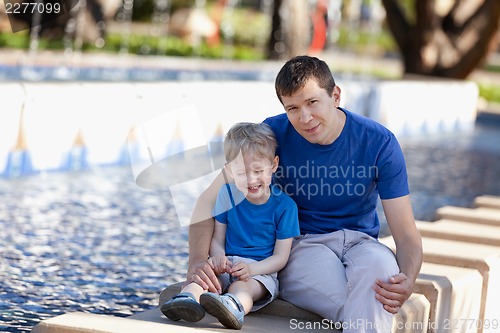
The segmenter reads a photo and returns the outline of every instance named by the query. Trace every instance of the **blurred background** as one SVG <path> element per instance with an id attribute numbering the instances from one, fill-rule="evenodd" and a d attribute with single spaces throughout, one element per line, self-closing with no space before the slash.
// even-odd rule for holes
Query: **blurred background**
<path id="1" fill-rule="evenodd" d="M 1 63 L 26 68 L 19 74 L 20 68 L 3 67 L 0 78 L 34 80 L 43 78 L 58 79 L 80 79 L 77 68 L 87 65 L 112 67 L 121 64 L 129 67 L 147 65 L 174 67 L 179 63 L 167 62 L 165 57 L 236 60 L 247 64 L 272 60 L 283 60 L 298 54 L 316 54 L 332 60 L 328 63 L 336 73 L 366 74 L 379 78 L 399 78 L 411 74 L 448 78 L 473 80 L 478 86 L 481 99 L 488 102 L 500 103 L 499 91 L 496 86 L 500 69 L 498 38 L 499 9 L 496 1 L 474 0 L 463 3 L 451 0 L 426 1 L 396 0 L 196 0 L 58 0 L 36 2 L 37 10 L 15 7 L 21 4 L 21 0 L 0 1 L 0 49 L 2 53 Z M 60 69 L 55 73 L 45 72 L 45 78 L 40 72 L 32 73 L 26 69 L 37 64 L 56 64 Z M 96 57 L 97 54 L 117 56 L 112 58 Z M 112 80 L 122 79 L 116 72 Z M 148 80 L 145 74 L 140 80 Z"/>
<path id="2" fill-rule="evenodd" d="M 372 58 L 393 58 L 401 61 L 405 73 L 465 79 L 477 68 L 496 71 L 495 60 L 498 49 L 498 5 L 495 1 L 473 0 L 463 3 L 451 0 L 425 1 L 403 0 L 302 0 L 298 1 L 282 0 L 93 0 L 86 1 L 66 0 L 46 1 L 46 8 L 41 1 L 35 13 L 16 7 L 22 0 L 8 0 L 0 5 L 0 48 L 5 49 L 20 49 L 32 52 L 47 50 L 63 51 L 70 64 L 78 64 L 80 54 L 112 53 L 148 56 L 174 56 L 250 60 L 287 59 L 294 55 L 330 51 L 347 52 Z M 372 74 L 386 76 L 395 74 L 372 69 Z"/>
<path id="3" fill-rule="evenodd" d="M 264 117 L 283 112 L 274 92 L 273 80 L 282 63 L 294 55 L 311 54 L 326 60 L 342 90 L 342 106 L 379 121 L 397 134 L 406 156 L 415 218 L 433 222 L 436 208 L 446 205 L 470 206 L 475 196 L 485 194 L 500 195 L 500 66 L 499 45 L 500 1 L 494 0 L 79 0 L 37 1 L 34 13 L 23 11 L 23 0 L 0 1 L 0 263 L 0 332 L 28 332 L 38 321 L 71 311 L 80 311 L 125 316 L 156 307 L 160 290 L 183 279 L 187 265 L 187 219 L 198 194 L 207 185 L 208 178 L 174 186 L 146 187 L 137 181 L 141 172 L 170 156 L 199 147 L 213 147 L 235 121 L 262 121 Z M 211 172 L 219 167 L 208 157 Z M 384 223 L 381 236 L 389 233 Z"/>

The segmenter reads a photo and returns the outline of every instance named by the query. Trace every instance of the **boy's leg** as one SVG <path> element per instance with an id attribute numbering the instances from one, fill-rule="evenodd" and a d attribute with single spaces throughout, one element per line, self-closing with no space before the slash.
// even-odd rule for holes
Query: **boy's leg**
<path id="1" fill-rule="evenodd" d="M 335 322 L 341 321 L 344 317 L 343 310 L 347 295 L 348 286 L 344 266 L 339 257 L 342 253 L 342 249 L 344 242 L 344 236 L 341 231 L 323 235 L 306 235 L 298 239 L 294 240 L 289 260 L 286 267 L 279 273 L 280 289 L 280 297 L 302 308 L 318 314 Z M 323 244 L 327 243 L 336 244 L 338 248 L 331 248 Z"/>
<path id="2" fill-rule="evenodd" d="M 393 315 L 384 310 L 382 305 L 375 297 L 375 292 L 372 288 L 377 278 L 386 281 L 392 276 L 399 273 L 399 268 L 394 253 L 387 247 L 376 240 L 359 232 L 351 231 L 346 231 L 344 263 L 346 267 L 346 272 L 349 288 L 350 290 L 345 305 L 344 312 L 345 320 L 343 324 L 344 329 L 343 333 L 354 332 L 390 332 L 392 325 Z"/>
<path id="3" fill-rule="evenodd" d="M 243 324 L 245 312 L 244 307 L 236 296 L 230 293 L 228 293 L 221 295 L 207 291 L 200 296 L 200 302 L 206 312 L 217 318 L 226 328 L 240 329 Z"/>
<path id="4" fill-rule="evenodd" d="M 199 298 L 202 293 L 206 291 L 201 287 L 201 286 L 196 283 L 192 282 L 185 286 L 181 291 L 181 293 L 184 292 L 191 293 L 195 298 L 197 302 L 199 302 Z"/>
<path id="5" fill-rule="evenodd" d="M 253 306 L 254 301 L 260 300 L 265 297 L 268 292 L 267 290 L 261 283 L 254 279 L 250 278 L 249 280 L 245 281 L 236 281 L 231 284 L 229 288 L 228 292 L 236 296 L 240 301 L 244 308 L 246 315 L 250 312 Z"/>
<path id="6" fill-rule="evenodd" d="M 199 303 L 199 297 L 204 291 L 201 286 L 195 283 L 190 283 L 182 289 L 180 293 L 174 296 L 162 305 L 160 309 L 163 314 L 168 318 L 175 321 L 181 320 L 192 322 L 196 322 L 202 319 L 205 315 L 205 311 Z"/>
<path id="7" fill-rule="evenodd" d="M 244 315 L 248 314 L 250 311 L 255 310 L 271 301 L 276 297 L 277 289 L 277 285 L 276 274 L 272 275 L 258 275 L 253 277 L 246 281 L 241 281 L 237 280 L 231 283 L 226 293 L 222 295 L 218 295 L 210 292 L 202 294 L 200 298 L 200 302 L 207 312 L 215 317 L 226 327 L 238 329 L 242 327 L 244 319 Z M 239 258 L 238 260 L 253 261 L 252 259 Z M 258 301 L 262 304 L 253 304 Z"/>

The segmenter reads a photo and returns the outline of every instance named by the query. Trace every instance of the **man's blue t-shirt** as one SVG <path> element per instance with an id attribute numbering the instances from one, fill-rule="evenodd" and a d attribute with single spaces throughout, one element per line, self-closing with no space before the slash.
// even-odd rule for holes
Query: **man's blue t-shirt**
<path id="1" fill-rule="evenodd" d="M 271 126 L 277 138 L 278 146 L 279 166 L 273 178 L 274 182 L 295 201 L 298 207 L 301 234 L 310 234 L 327 233 L 344 229 L 361 231 L 377 239 L 380 227 L 379 219 L 376 212 L 378 197 L 385 199 L 397 198 L 409 194 L 406 165 L 400 145 L 394 135 L 382 125 L 368 118 L 341 109 L 346 115 L 346 122 L 340 136 L 330 145 L 311 144 L 295 130 L 284 113 L 267 119 L 263 121 Z"/>
<path id="2" fill-rule="evenodd" d="M 213 214 L 216 220 L 227 225 L 225 248 L 227 256 L 233 255 L 253 259 L 259 261 L 271 256 L 274 250 L 276 239 L 286 239 L 300 235 L 297 208 L 295 202 L 283 193 L 278 187 L 271 185 L 271 196 L 266 203 L 259 205 L 249 202 L 234 184 L 228 184 L 221 187 L 213 210 Z"/>

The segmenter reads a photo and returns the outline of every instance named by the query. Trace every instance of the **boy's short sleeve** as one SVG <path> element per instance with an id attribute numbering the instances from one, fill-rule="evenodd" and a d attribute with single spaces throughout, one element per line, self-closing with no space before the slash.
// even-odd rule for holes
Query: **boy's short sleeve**
<path id="1" fill-rule="evenodd" d="M 223 224 L 227 224 L 227 214 L 228 210 L 232 208 L 231 202 L 227 186 L 222 186 L 218 194 L 214 207 L 212 211 L 212 216 L 218 221 Z"/>
<path id="2" fill-rule="evenodd" d="M 277 224 L 276 237 L 278 239 L 285 239 L 298 236 L 300 235 L 300 231 L 298 217 L 298 211 L 297 206 L 293 200 L 287 197 L 287 203 L 282 211 Z"/>

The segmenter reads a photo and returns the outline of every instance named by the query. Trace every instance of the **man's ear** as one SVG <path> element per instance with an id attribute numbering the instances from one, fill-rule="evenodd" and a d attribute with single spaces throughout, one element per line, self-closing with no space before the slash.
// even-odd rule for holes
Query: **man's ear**
<path id="1" fill-rule="evenodd" d="M 272 171 L 273 173 L 276 172 L 277 169 L 279 164 L 279 157 L 277 156 L 275 156 L 272 162 Z"/>
<path id="2" fill-rule="evenodd" d="M 339 86 L 335 85 L 332 95 L 334 99 L 334 104 L 335 108 L 338 108 L 340 106 L 341 96 L 341 90 Z"/>

